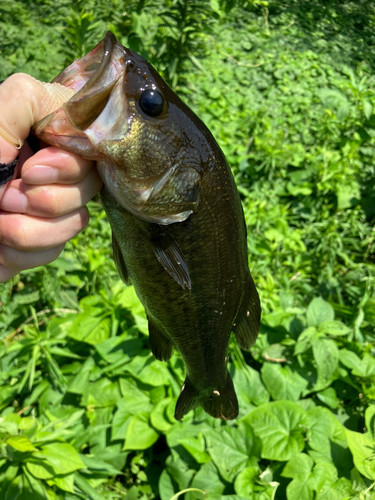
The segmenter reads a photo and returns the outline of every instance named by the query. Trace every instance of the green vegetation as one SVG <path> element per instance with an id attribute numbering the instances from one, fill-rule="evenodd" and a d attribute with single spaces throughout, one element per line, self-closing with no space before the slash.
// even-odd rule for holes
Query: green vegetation
<path id="1" fill-rule="evenodd" d="M 48 81 L 74 58 L 80 56 L 101 39 L 108 28 L 124 43 L 148 58 L 208 125 L 227 156 L 242 196 L 247 224 L 250 268 L 261 295 L 263 310 L 261 334 L 251 353 L 242 353 L 233 341 L 230 351 L 230 365 L 241 407 L 239 420 L 224 423 L 210 418 L 200 408 L 179 423 L 173 419 L 174 406 L 184 377 L 182 361 L 177 352 L 168 364 L 159 362 L 150 355 L 145 315 L 132 287 L 126 288 L 120 281 L 111 258 L 110 230 L 99 201 L 90 203 L 92 218 L 89 228 L 68 244 L 62 256 L 48 267 L 27 271 L 0 287 L 0 444 L 0 500 L 156 499 L 169 500 L 184 489 L 196 489 L 185 493 L 183 499 L 232 500 L 369 500 L 375 496 L 375 153 L 374 75 L 375 6 L 364 0 L 288 0 L 260 1 L 114 0 L 75 0 L 73 11 L 69 0 L 3 0 L 0 6 L 0 79 L 19 70 Z"/>

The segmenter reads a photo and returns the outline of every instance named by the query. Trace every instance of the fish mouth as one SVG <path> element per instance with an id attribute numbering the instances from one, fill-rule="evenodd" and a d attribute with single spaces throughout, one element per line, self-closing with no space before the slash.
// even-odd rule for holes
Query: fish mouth
<path id="1" fill-rule="evenodd" d="M 54 79 L 51 83 L 57 83 L 73 90 L 75 94 L 57 110 L 44 118 L 34 125 L 33 130 L 34 134 L 47 143 L 79 154 L 88 159 L 99 160 L 103 158 L 103 154 L 98 146 L 103 139 L 110 140 L 120 140 L 127 134 L 129 127 L 128 119 L 129 115 L 128 104 L 123 92 L 126 66 L 126 62 L 129 55 L 126 50 L 117 40 L 111 32 L 107 32 L 106 37 L 86 55 L 75 61 Z"/>

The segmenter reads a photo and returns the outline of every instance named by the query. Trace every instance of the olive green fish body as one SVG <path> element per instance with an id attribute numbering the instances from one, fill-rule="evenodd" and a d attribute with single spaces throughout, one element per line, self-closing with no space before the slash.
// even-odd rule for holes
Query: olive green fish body
<path id="1" fill-rule="evenodd" d="M 259 299 L 247 264 L 246 230 L 241 203 L 231 172 L 220 149 L 206 127 L 165 83 L 149 63 L 133 52 L 122 47 L 110 33 L 103 42 L 57 77 L 56 81 L 77 90 L 77 94 L 58 111 L 35 126 L 35 133 L 47 142 L 98 161 L 99 172 L 104 182 L 101 197 L 112 228 L 114 258 L 120 275 L 126 283 L 132 282 L 148 316 L 151 349 L 157 359 L 169 360 L 175 347 L 180 353 L 186 366 L 187 376 L 176 406 L 175 416 L 179 420 L 190 410 L 200 405 L 212 416 L 225 419 L 235 418 L 238 413 L 238 403 L 227 367 L 227 350 L 232 330 L 241 348 L 249 349 L 255 340 L 259 329 L 260 313 Z"/>

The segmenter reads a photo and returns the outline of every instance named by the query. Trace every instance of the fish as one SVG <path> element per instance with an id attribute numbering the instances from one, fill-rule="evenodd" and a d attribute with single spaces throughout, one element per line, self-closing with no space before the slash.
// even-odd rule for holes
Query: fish
<path id="1" fill-rule="evenodd" d="M 256 340 L 259 330 L 261 311 L 260 300 L 248 267 L 247 232 L 241 201 L 230 169 L 220 148 L 208 128 L 166 83 L 148 61 L 133 51 L 122 46 L 110 31 L 103 40 L 87 54 L 74 62 L 52 81 L 74 90 L 74 95 L 57 110 L 44 118 L 34 126 L 34 134 L 45 142 L 97 162 L 97 167 L 104 184 L 100 194 L 112 231 L 113 256 L 121 279 L 127 284 L 132 284 L 147 313 L 150 349 L 157 360 L 168 361 L 177 348 L 186 366 L 186 378 L 176 404 L 175 419 L 180 420 L 190 411 L 200 406 L 212 417 L 228 420 L 238 417 L 238 402 L 228 367 L 228 347 L 232 331 L 241 349 L 249 350 Z"/>

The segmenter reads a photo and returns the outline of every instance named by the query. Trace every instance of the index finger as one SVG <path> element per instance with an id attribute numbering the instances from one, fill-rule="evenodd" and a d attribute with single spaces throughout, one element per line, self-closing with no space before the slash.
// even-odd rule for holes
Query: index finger
<path id="1" fill-rule="evenodd" d="M 76 154 L 64 151 L 54 147 L 47 147 L 37 152 L 33 156 L 26 160 L 21 169 L 21 178 L 25 183 L 34 185 L 45 184 L 73 184 L 78 183 L 86 177 L 93 166 L 93 162 L 85 159 Z"/>

